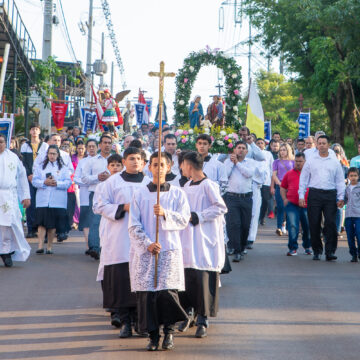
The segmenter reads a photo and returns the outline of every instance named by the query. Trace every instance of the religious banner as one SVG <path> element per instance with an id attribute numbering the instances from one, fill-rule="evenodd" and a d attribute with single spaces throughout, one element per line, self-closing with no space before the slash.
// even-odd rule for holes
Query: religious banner
<path id="1" fill-rule="evenodd" d="M 14 116 L 12 113 L 9 119 L 6 113 L 5 113 L 3 118 L 0 118 L 0 133 L 5 135 L 7 139 L 7 148 L 10 148 L 11 139 L 13 130 L 14 122 Z"/>
<path id="2" fill-rule="evenodd" d="M 297 122 L 299 123 L 299 138 L 305 138 L 309 136 L 310 136 L 310 112 L 308 113 L 304 113 L 300 112 Z"/>
<path id="3" fill-rule="evenodd" d="M 270 141 L 272 136 L 271 123 L 271 121 L 265 121 L 264 124 L 264 138 L 266 141 Z"/>
<path id="4" fill-rule="evenodd" d="M 81 113 L 82 133 L 85 134 L 89 130 L 90 130 L 95 133 L 97 122 L 97 115 L 95 111 L 87 108 L 81 108 L 80 115 Z"/>
<path id="5" fill-rule="evenodd" d="M 162 119 L 163 119 L 162 123 L 167 123 L 168 119 L 167 114 L 167 109 L 165 101 L 163 103 L 163 108 Z M 159 119 L 159 105 L 158 103 L 157 110 L 154 121 L 158 123 Z"/>
<path id="6" fill-rule="evenodd" d="M 68 105 L 67 103 L 58 103 L 52 102 L 51 106 L 52 114 L 52 118 L 55 126 L 57 130 L 62 130 L 64 125 L 65 116 L 67 111 Z"/>
<path id="7" fill-rule="evenodd" d="M 149 118 L 151 117 L 152 109 L 152 101 L 154 101 L 150 98 L 151 99 L 146 99 L 146 110 L 149 116 Z"/>
<path id="8" fill-rule="evenodd" d="M 137 103 L 136 105 L 135 103 L 135 109 L 137 120 L 137 121 L 138 126 L 141 126 L 141 124 L 146 123 L 146 117 L 144 113 L 146 113 L 146 104 Z"/>

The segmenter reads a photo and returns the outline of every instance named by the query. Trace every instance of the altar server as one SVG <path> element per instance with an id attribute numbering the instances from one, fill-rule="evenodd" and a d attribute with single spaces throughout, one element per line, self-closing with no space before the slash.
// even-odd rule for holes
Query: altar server
<path id="1" fill-rule="evenodd" d="M 140 332 L 149 332 L 150 340 L 146 350 L 153 351 L 158 349 L 160 336 L 159 328 L 163 323 L 164 339 L 162 345 L 162 349 L 170 349 L 174 348 L 173 335 L 175 328 L 175 323 L 187 319 L 186 313 L 179 303 L 178 292 L 185 289 L 183 260 L 180 233 L 187 225 L 190 218 L 190 211 L 186 196 L 182 190 L 165 182 L 165 176 L 171 165 L 168 158 L 163 152 L 160 163 L 157 152 L 151 156 L 149 168 L 153 175 L 153 181 L 135 192 L 130 207 L 129 231 L 131 244 L 130 251 L 130 268 L 131 290 L 137 292 L 137 304 Z M 155 269 L 155 254 L 158 254 L 158 265 L 157 287 L 154 283 Z M 159 216 L 159 242 L 156 244 L 156 219 L 155 215 Z M 156 206 L 157 196 L 157 182 L 161 183 L 160 204 Z M 158 169 L 160 165 L 160 179 L 158 175 Z"/>
<path id="2" fill-rule="evenodd" d="M 95 213 L 102 216 L 100 224 L 100 241 L 101 249 L 100 262 L 97 277 L 97 281 L 102 281 L 103 289 L 103 307 L 111 310 L 112 325 L 121 327 L 120 334 L 120 338 L 132 337 L 132 330 L 131 326 L 132 318 L 136 318 L 136 301 L 135 294 L 130 291 L 129 262 L 130 241 L 128 232 L 129 212 L 129 207 L 134 191 L 138 188 L 150 182 L 148 178 L 144 176 L 141 170 L 142 166 L 141 151 L 136 148 L 130 147 L 125 150 L 124 155 L 123 163 L 126 169 L 121 174 L 117 173 L 113 175 L 106 181 L 98 185 L 95 192 L 93 208 Z M 120 155 L 113 155 L 108 158 L 108 162 L 112 162 L 112 157 Z"/>
<path id="3" fill-rule="evenodd" d="M 12 267 L 13 261 L 26 261 L 30 253 L 30 247 L 25 239 L 21 219 L 22 218 L 19 207 L 20 200 L 24 208 L 30 207 L 30 191 L 25 169 L 18 156 L 6 148 L 6 136 L 0 133 L 0 224 L 0 255 L 6 267 Z"/>
<path id="4" fill-rule="evenodd" d="M 179 331 L 186 331 L 193 321 L 193 317 L 197 315 L 197 328 L 195 336 L 201 338 L 207 336 L 208 316 L 216 317 L 218 308 L 220 273 L 224 265 L 225 257 L 224 234 L 224 214 L 228 211 L 220 193 L 219 186 L 214 182 L 206 177 L 203 171 L 203 159 L 198 153 L 194 152 L 185 153 L 182 169 L 183 174 L 191 179 L 183 188 L 190 204 L 191 216 L 190 224 L 182 234 L 182 241 L 184 261 L 186 292 L 179 294 L 183 307 L 187 309 L 190 318 L 179 326 Z"/>

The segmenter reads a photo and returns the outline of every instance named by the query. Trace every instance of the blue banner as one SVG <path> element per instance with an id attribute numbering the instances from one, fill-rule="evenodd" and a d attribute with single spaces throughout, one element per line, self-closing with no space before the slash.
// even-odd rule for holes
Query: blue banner
<path id="1" fill-rule="evenodd" d="M 81 122 L 83 126 L 82 129 L 82 133 L 85 134 L 86 134 L 87 130 L 92 130 L 90 131 L 95 132 L 97 123 L 97 117 L 96 112 L 93 111 L 87 108 L 81 108 Z"/>
<path id="2" fill-rule="evenodd" d="M 264 139 L 268 141 L 270 141 L 272 136 L 271 123 L 271 121 L 265 121 L 264 124 Z"/>
<path id="3" fill-rule="evenodd" d="M 138 103 L 136 104 L 135 105 L 135 110 L 137 118 L 137 122 L 138 126 L 141 126 L 142 123 L 146 122 L 144 113 L 146 110 L 146 105 L 144 104 Z"/>
<path id="4" fill-rule="evenodd" d="M 154 100 L 150 99 L 146 99 L 146 108 L 149 115 L 149 119 L 151 117 L 152 111 L 152 101 Z"/>
<path id="5" fill-rule="evenodd" d="M 297 122 L 299 123 L 299 138 L 305 138 L 309 136 L 310 136 L 310 113 L 304 113 L 300 112 Z"/>
<path id="6" fill-rule="evenodd" d="M 7 139 L 7 148 L 10 148 L 10 144 L 12 135 L 14 121 L 10 118 L 1 118 L 0 121 L 0 133 L 5 135 Z"/>

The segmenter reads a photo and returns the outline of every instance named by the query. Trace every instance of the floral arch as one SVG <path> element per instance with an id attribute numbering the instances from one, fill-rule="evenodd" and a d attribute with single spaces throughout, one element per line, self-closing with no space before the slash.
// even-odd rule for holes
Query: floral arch
<path id="1" fill-rule="evenodd" d="M 176 93 L 174 106 L 175 108 L 175 117 L 176 125 L 183 125 L 189 122 L 188 108 L 192 89 L 201 66 L 214 65 L 223 70 L 225 78 L 226 102 L 225 126 L 231 126 L 238 122 L 238 103 L 240 99 L 241 73 L 241 67 L 238 66 L 234 58 L 225 56 L 222 51 L 212 50 L 208 49 L 192 53 L 185 59 L 183 68 L 179 70 L 176 79 Z"/>

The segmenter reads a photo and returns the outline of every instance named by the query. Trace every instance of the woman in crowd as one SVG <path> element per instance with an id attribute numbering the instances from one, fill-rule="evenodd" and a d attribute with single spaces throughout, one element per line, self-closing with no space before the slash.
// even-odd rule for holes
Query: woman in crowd
<path id="1" fill-rule="evenodd" d="M 279 153 L 279 158 L 274 161 L 273 166 L 273 172 L 271 188 L 271 193 L 275 194 L 275 198 L 277 207 L 277 225 L 276 234 L 280 236 L 286 233 L 286 227 L 284 223 L 283 224 L 285 214 L 283 201 L 280 192 L 280 188 L 281 182 L 283 178 L 286 173 L 294 168 L 294 156 L 291 148 L 289 144 L 285 143 L 280 146 Z"/>
<path id="2" fill-rule="evenodd" d="M 60 151 L 56 145 L 50 145 L 47 151 L 47 154 L 41 166 L 36 167 L 32 182 L 33 186 L 37 188 L 36 199 L 36 209 L 35 222 L 38 227 L 38 247 L 37 254 L 44 254 L 44 241 L 45 235 L 47 232 L 48 240 L 46 254 L 52 254 L 52 245 L 55 234 L 56 228 L 61 232 L 65 233 L 68 229 L 66 210 L 67 206 L 67 190 L 71 184 L 71 178 L 67 167 L 65 167 L 60 155 Z"/>

